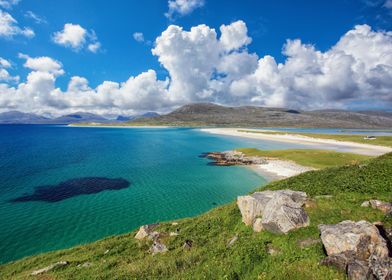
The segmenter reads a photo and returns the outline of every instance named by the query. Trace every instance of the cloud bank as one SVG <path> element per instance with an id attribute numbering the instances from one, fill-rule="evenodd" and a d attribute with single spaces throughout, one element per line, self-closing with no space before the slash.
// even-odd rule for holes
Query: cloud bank
<path id="1" fill-rule="evenodd" d="M 167 71 L 169 75 L 163 80 L 158 79 L 155 70 L 148 70 L 123 82 L 105 81 L 93 89 L 86 78 L 78 76 L 71 77 L 66 91 L 56 87 L 56 79 L 64 73 L 62 63 L 50 57 L 30 57 L 21 53 L 20 58 L 25 60 L 24 67 L 31 70 L 25 81 L 15 85 L 0 80 L 0 110 L 18 109 L 22 111 L 43 112 L 57 114 L 81 110 L 106 114 L 131 113 L 143 111 L 167 111 L 177 106 L 192 102 L 214 102 L 227 105 L 254 105 L 306 109 L 335 108 L 347 108 L 358 104 L 377 105 L 392 109 L 392 31 L 373 31 L 369 25 L 357 25 L 342 36 L 329 50 L 322 52 L 313 45 L 303 43 L 300 39 L 288 40 L 283 47 L 283 54 L 287 57 L 283 63 L 277 63 L 274 57 L 268 55 L 260 57 L 246 48 L 252 41 L 249 36 L 246 24 L 242 21 L 237 21 L 227 25 L 222 25 L 218 33 L 215 29 L 203 24 L 195 26 L 188 31 L 177 25 L 171 25 L 156 39 L 152 53 Z M 74 38 L 65 40 L 62 36 L 62 41 L 79 46 L 81 41 Z M 9 69 L 6 62 L 0 69 Z"/>

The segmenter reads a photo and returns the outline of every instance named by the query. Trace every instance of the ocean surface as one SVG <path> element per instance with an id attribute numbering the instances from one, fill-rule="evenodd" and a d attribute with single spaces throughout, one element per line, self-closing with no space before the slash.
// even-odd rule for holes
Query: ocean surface
<path id="1" fill-rule="evenodd" d="M 196 129 L 178 128 L 92 128 L 39 125 L 0 125 L 0 264 L 36 253 L 68 247 L 97 240 L 112 235 L 128 232 L 144 224 L 197 215 L 219 205 L 233 201 L 238 195 L 245 194 L 266 183 L 265 179 L 244 166 L 220 167 L 208 165 L 208 160 L 198 156 L 203 152 L 227 150 L 240 147 L 254 147 L 262 149 L 306 148 L 300 145 L 221 136 L 205 133 Z"/>

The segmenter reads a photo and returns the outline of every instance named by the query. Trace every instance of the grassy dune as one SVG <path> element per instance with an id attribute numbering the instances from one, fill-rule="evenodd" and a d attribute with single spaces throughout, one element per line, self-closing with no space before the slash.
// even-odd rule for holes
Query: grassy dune
<path id="1" fill-rule="evenodd" d="M 275 158 L 290 160 L 295 162 L 301 165 L 306 166 L 317 168 L 322 168 L 331 167 L 349 164 L 355 164 L 361 161 L 366 160 L 372 158 L 369 156 L 361 155 L 350 153 L 344 153 L 327 150 L 301 149 L 273 150 L 260 150 L 253 148 L 242 148 L 236 150 L 240 151 L 249 156 L 257 156 Z"/>
<path id="2" fill-rule="evenodd" d="M 266 189 L 289 189 L 305 191 L 315 200 L 314 206 L 306 209 L 310 217 L 311 225 L 284 235 L 275 235 L 267 232 L 255 233 L 241 222 L 241 216 L 235 202 L 212 210 L 200 216 L 179 220 L 177 226 L 169 222 L 160 224 L 158 231 L 168 233 L 179 228 L 179 235 L 175 237 L 166 236 L 162 240 L 170 250 L 165 254 L 152 256 L 148 251 L 151 241 L 138 241 L 133 238 L 135 231 L 129 234 L 111 237 L 86 245 L 64 250 L 47 253 L 27 258 L 0 266 L 0 279 L 31 279 L 29 275 L 32 271 L 62 260 L 68 261 L 69 265 L 42 275 L 36 279 L 345 279 L 344 274 L 332 268 L 321 266 L 317 263 L 325 256 L 321 243 L 304 248 L 299 247 L 297 242 L 307 238 L 319 239 L 317 225 L 323 223 L 336 223 L 346 219 L 356 220 L 381 221 L 387 226 L 392 226 L 392 218 L 387 218 L 378 210 L 360 207 L 362 201 L 374 198 L 385 200 L 392 200 L 392 153 L 357 164 L 354 164 L 308 172 L 295 177 L 269 184 Z M 193 247 L 189 250 L 181 248 L 186 239 L 193 240 Z M 231 247 L 227 247 L 228 240 L 238 234 L 238 239 Z M 276 255 L 270 255 L 267 250 L 272 247 L 280 252 Z M 77 266 L 87 262 L 92 264 L 88 267 Z M 321 195 L 333 195 L 329 197 Z"/>
<path id="3" fill-rule="evenodd" d="M 337 134 L 326 134 L 306 133 L 290 132 L 272 131 L 262 130 L 264 131 L 246 130 L 238 130 L 242 132 L 253 133 L 257 133 L 277 135 L 296 135 L 309 137 L 323 139 L 328 139 L 340 141 L 354 142 L 356 143 L 376 145 L 390 147 L 392 147 L 392 136 L 378 136 L 373 140 L 365 140 L 364 135 L 342 134 L 343 135 Z M 371 133 L 369 130 L 369 136 Z"/>

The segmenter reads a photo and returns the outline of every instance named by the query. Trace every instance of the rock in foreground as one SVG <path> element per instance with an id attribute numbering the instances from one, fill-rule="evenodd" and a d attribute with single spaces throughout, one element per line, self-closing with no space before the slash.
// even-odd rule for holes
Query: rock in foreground
<path id="1" fill-rule="evenodd" d="M 344 221 L 340 223 L 332 225 L 319 225 L 322 241 L 328 256 L 320 264 L 333 266 L 347 272 L 348 279 L 392 279 L 392 262 L 389 256 L 389 252 L 386 241 L 381 235 L 377 227 L 366 221 L 352 222 L 354 221 Z"/>
<path id="2" fill-rule="evenodd" d="M 251 225 L 256 232 L 260 231 L 263 229 L 276 233 L 286 233 L 294 229 L 307 226 L 309 225 L 309 218 L 308 216 L 302 207 L 305 202 L 307 197 L 306 193 L 289 190 L 268 191 L 258 192 L 245 196 L 239 196 L 237 199 L 237 204 L 242 215 L 242 221 L 247 225 Z"/>
<path id="3" fill-rule="evenodd" d="M 40 274 L 45 273 L 58 268 L 68 265 L 68 262 L 66 261 L 61 261 L 56 263 L 55 263 L 48 266 L 44 268 L 37 270 L 34 271 L 30 274 L 33 276 L 39 275 Z"/>

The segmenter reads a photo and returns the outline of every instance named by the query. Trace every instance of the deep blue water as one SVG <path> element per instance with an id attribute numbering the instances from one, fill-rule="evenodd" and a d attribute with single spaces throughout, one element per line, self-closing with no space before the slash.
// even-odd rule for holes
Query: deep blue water
<path id="1" fill-rule="evenodd" d="M 246 193 L 264 184 L 266 180 L 245 167 L 220 167 L 207 165 L 208 160 L 198 157 L 200 153 L 211 151 L 221 151 L 239 147 L 256 147 L 264 149 L 277 149 L 302 146 L 298 145 L 219 136 L 201 132 L 195 129 L 179 128 L 156 129 L 132 128 L 90 128 L 40 125 L 0 125 L 0 262 L 5 262 L 25 256 L 93 241 L 110 235 L 128 232 L 143 224 L 195 215 L 206 211 L 218 205 L 230 202 L 238 195 Z"/>

